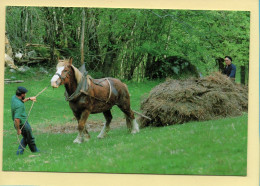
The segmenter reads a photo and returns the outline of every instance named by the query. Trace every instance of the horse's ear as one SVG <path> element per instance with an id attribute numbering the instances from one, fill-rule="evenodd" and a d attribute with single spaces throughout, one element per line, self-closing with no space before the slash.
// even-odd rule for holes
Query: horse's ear
<path id="1" fill-rule="evenodd" d="M 72 65 L 72 60 L 73 60 L 71 56 L 69 59 L 69 65 Z"/>

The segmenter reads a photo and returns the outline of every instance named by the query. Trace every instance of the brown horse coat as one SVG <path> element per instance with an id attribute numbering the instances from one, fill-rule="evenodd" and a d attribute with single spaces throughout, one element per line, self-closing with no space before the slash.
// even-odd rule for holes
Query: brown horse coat
<path id="1" fill-rule="evenodd" d="M 78 72 L 80 71 L 72 65 L 72 59 L 68 60 L 64 60 L 58 63 L 57 68 L 57 73 L 52 77 L 51 84 L 54 88 L 58 88 L 59 86 L 64 84 L 68 97 L 72 97 L 80 83 L 85 82 L 87 83 L 86 90 L 82 89 L 73 99 L 70 99 L 69 104 L 72 111 L 78 122 L 78 127 L 79 133 L 78 137 L 73 141 L 76 143 L 80 143 L 90 138 L 87 129 L 85 128 L 85 124 L 89 114 L 99 113 L 103 112 L 106 120 L 104 127 L 98 137 L 103 138 L 109 130 L 109 125 L 112 119 L 111 108 L 116 104 L 126 116 L 126 123 L 129 130 L 133 133 L 139 132 L 139 127 L 135 119 L 134 114 L 130 107 L 130 98 L 128 90 L 126 85 L 119 80 L 114 78 L 93 79 L 89 76 L 83 77 L 82 73 Z M 86 81 L 83 80 L 86 78 Z"/>

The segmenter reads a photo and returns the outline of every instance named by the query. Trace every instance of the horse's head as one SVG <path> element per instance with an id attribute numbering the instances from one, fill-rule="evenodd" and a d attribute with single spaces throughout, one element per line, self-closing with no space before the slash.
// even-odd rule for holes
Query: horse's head
<path id="1" fill-rule="evenodd" d="M 53 88 L 57 88 L 61 85 L 65 84 L 69 82 L 69 77 L 71 73 L 72 69 L 72 58 L 68 59 L 62 60 L 58 60 L 58 63 L 56 69 L 57 70 L 55 74 L 52 78 L 51 81 L 51 85 Z"/>

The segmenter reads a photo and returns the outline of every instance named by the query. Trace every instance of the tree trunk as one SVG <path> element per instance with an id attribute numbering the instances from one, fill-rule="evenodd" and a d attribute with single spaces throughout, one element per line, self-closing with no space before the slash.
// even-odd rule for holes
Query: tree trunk
<path id="1" fill-rule="evenodd" d="M 99 13 L 90 9 L 86 9 L 87 17 L 87 30 L 86 34 L 87 40 L 87 52 L 88 56 L 86 60 L 87 60 L 88 66 L 91 70 L 100 70 L 101 62 L 101 58 L 99 45 L 98 40 L 97 31 L 96 14 L 98 14 Z"/>
<path id="2" fill-rule="evenodd" d="M 62 30 L 64 37 L 64 48 L 68 48 L 68 34 L 66 28 L 64 17 L 65 17 L 65 9 L 62 9 L 62 14 L 61 18 L 62 26 Z"/>
<path id="3" fill-rule="evenodd" d="M 168 31 L 167 36 L 165 47 L 165 51 L 167 51 L 169 49 L 169 45 L 171 37 L 172 28 L 173 18 L 170 23 Z M 164 55 L 164 59 L 165 58 L 168 56 Z"/>
<path id="4" fill-rule="evenodd" d="M 139 73 L 140 65 L 138 65 L 137 68 L 137 82 L 139 82 Z"/>
<path id="5" fill-rule="evenodd" d="M 143 60 L 142 65 L 142 69 L 141 67 L 142 71 L 142 83 L 144 81 L 145 75 L 145 67 L 144 69 L 145 65 L 145 60 Z"/>
<path id="6" fill-rule="evenodd" d="M 105 76 L 111 76 L 111 71 L 113 67 L 115 61 L 117 57 L 116 50 L 112 47 L 115 43 L 115 39 L 113 37 L 111 32 L 109 35 L 109 39 L 105 58 L 102 71 L 103 72 Z"/>
<path id="7" fill-rule="evenodd" d="M 11 57 L 12 58 L 13 58 L 13 54 L 11 45 L 8 39 L 7 34 L 5 36 L 5 53 Z"/>
<path id="8" fill-rule="evenodd" d="M 44 8 L 46 15 L 46 22 L 45 24 L 48 35 L 47 37 L 47 41 L 50 45 L 50 61 L 51 63 L 55 63 L 56 62 L 55 51 L 55 35 L 56 37 L 55 27 L 54 16 L 53 9 L 51 8 L 46 8 L 48 7 Z"/>
<path id="9" fill-rule="evenodd" d="M 241 78 L 241 84 L 245 84 L 246 83 L 245 80 L 246 77 L 245 66 L 241 66 L 240 68 L 241 68 L 240 74 Z"/>
<path id="10" fill-rule="evenodd" d="M 25 40 L 28 40 L 28 15 L 29 17 L 28 12 L 27 6 L 25 10 L 26 15 L 25 20 L 25 30 L 24 28 L 25 36 Z"/>
<path id="11" fill-rule="evenodd" d="M 112 32 L 109 32 L 108 37 L 108 43 L 106 47 L 106 53 L 104 63 L 102 67 L 102 72 L 103 72 L 105 76 L 111 76 L 112 69 L 115 63 L 116 62 L 118 49 L 115 49 L 114 47 L 116 44 L 116 39 Z M 112 16 L 110 16 L 110 21 L 112 25 L 114 20 Z M 109 29 L 110 31 L 110 28 Z"/>
<path id="12" fill-rule="evenodd" d="M 136 67 L 132 65 L 129 72 L 128 71 L 127 80 L 129 80 L 130 81 L 133 77 L 134 72 L 135 68 Z"/>
<path id="13" fill-rule="evenodd" d="M 147 60 L 145 68 L 145 77 L 149 78 L 147 79 L 152 79 L 153 71 L 156 69 L 153 69 L 154 57 L 155 59 L 155 57 L 148 53 Z"/>
<path id="14" fill-rule="evenodd" d="M 130 59 L 132 59 L 131 62 L 132 62 L 130 66 L 130 70 L 127 75 L 127 79 L 129 80 L 133 79 L 134 75 L 134 72 L 136 68 L 139 68 L 140 63 L 143 61 L 144 55 L 142 56 L 138 55 L 140 56 L 136 57 L 135 56 L 133 53 Z M 137 74 L 138 76 L 139 71 L 139 69 Z"/>
<path id="15" fill-rule="evenodd" d="M 81 50 L 80 48 L 81 52 L 81 65 L 85 64 L 84 63 L 84 40 L 85 26 L 85 8 L 83 8 L 82 13 L 82 19 L 81 34 Z"/>

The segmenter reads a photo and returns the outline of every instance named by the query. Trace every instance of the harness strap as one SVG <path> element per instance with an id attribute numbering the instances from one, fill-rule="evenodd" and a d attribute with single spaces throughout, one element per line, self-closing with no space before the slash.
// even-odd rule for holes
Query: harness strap
<path id="1" fill-rule="evenodd" d="M 66 101 L 71 101 L 77 99 L 80 95 L 82 93 L 91 97 L 97 100 L 108 103 L 110 100 L 112 93 L 112 89 L 111 84 L 108 78 L 106 78 L 102 81 L 101 81 L 97 84 L 93 82 L 92 78 L 86 77 L 87 78 L 82 79 L 82 81 L 78 84 L 77 88 L 73 94 L 69 96 L 66 90 L 65 91 L 65 97 Z M 106 100 L 100 99 L 94 96 L 89 95 L 88 92 L 88 91 L 90 84 L 88 84 L 88 80 L 87 80 L 88 78 L 92 81 L 91 82 L 99 86 L 100 86 L 104 87 L 100 84 L 99 83 L 104 81 L 108 81 L 109 87 L 109 95 L 107 99 Z M 87 85 L 87 87 L 84 86 L 85 82 Z"/>
<path id="2" fill-rule="evenodd" d="M 63 79 L 61 76 L 61 74 L 57 73 L 54 74 L 57 75 L 58 75 L 61 80 Z"/>
<path id="3" fill-rule="evenodd" d="M 106 102 L 107 104 L 109 102 L 111 95 L 111 91 L 112 93 L 111 88 L 111 84 L 108 78 L 104 78 L 108 81 L 109 85 L 109 96 Z"/>

